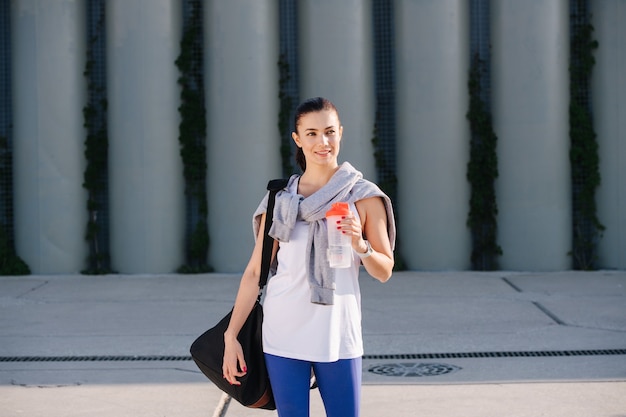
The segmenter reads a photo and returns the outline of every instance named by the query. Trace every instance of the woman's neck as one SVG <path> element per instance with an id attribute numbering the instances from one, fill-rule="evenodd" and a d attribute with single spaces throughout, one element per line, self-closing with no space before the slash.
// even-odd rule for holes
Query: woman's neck
<path id="1" fill-rule="evenodd" d="M 328 183 L 328 182 L 339 168 L 339 165 L 334 167 L 308 167 L 302 175 L 299 181 L 298 192 L 306 197 L 316 192 Z"/>

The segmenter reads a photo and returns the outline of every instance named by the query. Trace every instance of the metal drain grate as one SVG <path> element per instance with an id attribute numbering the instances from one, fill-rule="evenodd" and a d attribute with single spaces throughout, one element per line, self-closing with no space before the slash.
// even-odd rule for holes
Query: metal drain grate
<path id="1" fill-rule="evenodd" d="M 579 350 L 557 351 L 512 351 L 490 352 L 468 352 L 446 353 L 401 354 L 383 355 L 364 355 L 363 360 L 384 360 L 389 359 L 394 360 L 401 359 L 448 359 L 471 358 L 505 358 L 528 357 L 556 357 L 589 356 L 626 355 L 626 349 L 607 349 L 605 350 Z"/>
<path id="2" fill-rule="evenodd" d="M 35 356 L 13 357 L 0 357 L 0 362 L 102 362 L 125 361 L 137 362 L 138 361 L 187 361 L 192 360 L 190 356 L 149 356 L 126 356 L 122 355 L 120 356 Z"/>
<path id="3" fill-rule="evenodd" d="M 363 360 L 405 360 L 430 359 L 486 358 L 544 357 L 591 356 L 626 355 L 626 349 L 607 349 L 603 350 L 577 350 L 555 351 L 524 351 L 480 352 L 436 353 L 364 355 Z M 134 362 L 141 361 L 188 361 L 192 360 L 190 356 L 144 355 L 120 355 L 116 356 L 15 356 L 11 357 L 5 356 L 0 356 L 0 362 L 99 362 L 130 361 Z"/>
<path id="4" fill-rule="evenodd" d="M 454 365 L 435 363 L 395 363 L 393 364 L 383 364 L 371 366 L 368 370 L 371 373 L 384 376 L 397 377 L 426 377 L 437 376 L 456 372 L 462 368 Z"/>

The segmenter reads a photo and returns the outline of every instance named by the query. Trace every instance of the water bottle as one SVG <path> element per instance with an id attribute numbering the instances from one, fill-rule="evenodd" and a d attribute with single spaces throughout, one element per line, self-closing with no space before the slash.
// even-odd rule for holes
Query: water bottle
<path id="1" fill-rule="evenodd" d="M 328 243 L 329 245 L 327 255 L 329 262 L 331 268 L 347 268 L 351 266 L 353 257 L 351 243 L 351 237 L 343 233 L 338 228 L 337 220 L 338 222 L 344 217 L 351 214 L 348 203 L 339 202 L 333 204 L 330 209 L 326 214 L 328 237 Z"/>

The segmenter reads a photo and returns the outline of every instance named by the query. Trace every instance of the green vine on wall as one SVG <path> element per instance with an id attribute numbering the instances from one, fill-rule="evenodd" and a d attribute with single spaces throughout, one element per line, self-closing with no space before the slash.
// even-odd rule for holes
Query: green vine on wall
<path id="1" fill-rule="evenodd" d="M 180 73 L 178 83 L 181 87 L 181 103 L 178 109 L 181 117 L 179 132 L 180 153 L 183 163 L 183 172 L 187 204 L 188 222 L 194 222 L 186 240 L 186 264 L 180 267 L 178 271 L 182 273 L 194 273 L 209 272 L 213 269 L 207 263 L 208 252 L 210 244 L 207 221 L 208 217 L 208 209 L 206 185 L 207 164 L 206 157 L 206 115 L 204 97 L 203 68 L 203 45 L 202 10 L 200 1 L 190 1 L 191 11 L 182 36 L 180 53 L 175 63 Z"/>
<path id="2" fill-rule="evenodd" d="M 27 275 L 31 272 L 27 264 L 16 254 L 8 232 L 6 226 L 0 222 L 0 275 Z M 0 136 L 0 178 L 9 180 L 12 176 L 12 160 L 9 148 L 8 138 Z M 13 200 L 9 190 L 1 189 L 0 197 L 8 204 Z"/>
<path id="3" fill-rule="evenodd" d="M 108 155 L 107 102 L 105 89 L 96 81 L 94 47 L 99 37 L 103 35 L 104 13 L 102 9 L 95 33 L 100 34 L 92 36 L 87 45 L 87 57 L 85 69 L 83 74 L 87 80 L 88 101 L 83 110 L 84 127 L 86 128 L 87 134 L 85 141 L 84 155 L 86 160 L 86 165 L 83 177 L 83 186 L 87 191 L 87 203 L 88 219 L 85 237 L 89 245 L 89 254 L 87 262 L 87 268 L 81 272 L 88 274 L 105 274 L 110 272 L 108 248 L 101 247 L 101 234 L 106 232 L 100 228 L 98 216 L 102 215 L 104 208 L 102 203 L 103 197 L 107 192 L 107 183 L 106 174 L 108 170 Z"/>
<path id="4" fill-rule="evenodd" d="M 371 141 L 374 149 L 374 156 L 378 177 L 377 184 L 385 194 L 389 196 L 394 202 L 397 190 L 397 178 L 394 167 L 389 161 L 390 160 L 382 145 L 382 142 L 379 136 L 378 129 L 379 113 L 377 112 Z M 399 251 L 395 249 L 394 254 L 394 270 L 399 271 L 406 270 L 406 265 Z M 399 213 L 396 213 L 396 223 L 400 223 Z M 398 235 L 396 244 L 398 244 L 401 238 Z"/>
<path id="5" fill-rule="evenodd" d="M 284 54 L 281 54 L 278 63 L 280 77 L 279 80 L 279 98 L 280 104 L 278 119 L 278 125 L 281 141 L 280 148 L 283 176 L 287 177 L 294 172 L 292 152 L 292 146 L 293 142 L 291 136 L 291 114 L 294 104 L 294 100 L 287 92 L 287 86 L 291 78 L 289 65 Z"/>
<path id="6" fill-rule="evenodd" d="M 469 75 L 468 85 L 470 102 L 468 112 L 466 116 L 469 121 L 471 130 L 470 159 L 467 169 L 467 178 L 471 185 L 470 208 L 467 223 L 472 235 L 472 247 L 471 262 L 474 270 L 498 270 L 498 256 L 502 255 L 502 249 L 497 243 L 497 215 L 498 211 L 495 193 L 495 181 L 498 176 L 498 166 L 496 149 L 497 143 L 497 137 L 493 130 L 491 116 L 481 96 L 481 79 L 484 64 L 476 54 L 472 60 Z"/>
<path id="7" fill-rule="evenodd" d="M 378 123 L 375 123 L 373 130 L 372 144 L 374 149 L 374 157 L 379 179 L 377 183 L 383 192 L 389 196 L 395 197 L 397 188 L 397 179 L 394 168 L 388 161 L 389 159 L 381 143 L 378 132 Z M 376 119 L 378 122 L 379 118 L 377 113 Z"/>
<path id="8" fill-rule="evenodd" d="M 13 247 L 10 242 L 9 236 L 2 224 L 0 224 L 0 274 L 5 276 L 9 275 L 13 276 L 20 275 L 29 275 L 31 272 L 27 264 L 18 256 L 16 254 Z"/>
<path id="9" fill-rule="evenodd" d="M 598 145 L 589 104 L 591 74 L 595 62 L 593 51 L 598 48 L 598 42 L 593 39 L 593 26 L 587 22 L 577 22 L 572 25 L 571 43 L 570 74 L 570 99 L 569 116 L 571 145 L 570 150 L 571 171 L 573 190 L 573 247 L 571 252 L 574 269 L 585 270 L 595 269 L 597 260 L 597 244 L 601 237 L 604 227 L 599 220 L 596 211 L 595 192 L 601 181 L 599 167 Z"/>

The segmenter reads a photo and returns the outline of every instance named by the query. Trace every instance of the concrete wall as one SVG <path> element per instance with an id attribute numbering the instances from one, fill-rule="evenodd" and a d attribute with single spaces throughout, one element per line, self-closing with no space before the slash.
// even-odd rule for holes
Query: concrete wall
<path id="1" fill-rule="evenodd" d="M 398 180 L 400 236 L 399 249 L 409 269 L 467 269 L 470 265 L 470 235 L 466 225 L 469 197 L 469 185 L 466 179 L 466 166 L 469 155 L 469 129 L 465 116 L 468 104 L 466 83 L 469 66 L 468 16 L 466 2 L 461 0 L 451 0 L 430 2 L 396 1 L 397 129 L 397 170 Z"/>
<path id="2" fill-rule="evenodd" d="M 340 161 L 348 161 L 363 173 L 365 177 L 373 179 L 376 175 L 372 141 L 375 119 L 374 100 L 372 11 L 371 0 L 300 0 L 298 4 L 299 16 L 300 76 L 300 96 L 303 100 L 310 97 L 323 96 L 332 101 L 338 108 L 344 129 L 341 147 Z"/>
<path id="3" fill-rule="evenodd" d="M 250 256 L 254 242 L 252 230 L 252 214 L 263 196 L 269 179 L 281 177 L 280 138 L 277 123 L 278 111 L 278 17 L 277 2 L 269 0 L 225 1 L 211 0 L 205 3 L 205 39 L 207 118 L 208 126 L 207 135 L 209 216 L 208 224 L 211 243 L 208 262 L 219 271 L 228 272 L 242 271 Z"/>
<path id="4" fill-rule="evenodd" d="M 179 101 L 178 72 L 173 63 L 178 56 L 181 31 L 180 3 L 176 0 L 109 0 L 107 4 L 107 54 L 109 146 L 111 260 L 113 269 L 122 273 L 162 273 L 173 272 L 183 263 L 184 215 L 184 203 L 181 159 L 179 155 L 178 134 L 179 115 L 177 109 Z"/>
<path id="5" fill-rule="evenodd" d="M 35 0 L 16 0 L 12 2 L 13 98 L 14 130 L 13 142 L 15 233 L 16 251 L 30 267 L 32 273 L 77 273 L 84 267 L 87 253 L 84 237 L 87 220 L 86 193 L 82 187 L 85 162 L 82 157 L 84 136 L 82 111 L 85 101 L 85 86 L 83 74 L 85 59 L 85 15 L 83 2 L 78 0 L 39 1 Z"/>
<path id="6" fill-rule="evenodd" d="M 569 269 L 572 234 L 568 123 L 569 0 L 491 0 L 492 107 L 498 143 L 499 173 L 497 184 L 499 243 L 504 252 L 500 264 L 503 269 L 536 270 Z M 122 273 L 170 273 L 184 262 L 184 188 L 178 140 L 178 72 L 174 63 L 180 51 L 181 0 L 110 0 L 106 2 L 109 152 L 110 232 L 112 267 Z M 468 105 L 469 29 L 468 3 L 464 0 L 395 1 L 396 108 L 399 250 L 409 269 L 469 269 L 471 245 L 467 220 L 470 187 L 466 179 L 470 134 L 466 114 Z M 75 273 L 86 267 L 86 193 L 81 186 L 84 171 L 82 112 L 85 101 L 85 0 L 12 0 L 15 234 L 17 251 L 35 273 Z M 205 74 L 210 251 L 209 262 L 219 272 L 242 272 L 252 250 L 251 214 L 262 197 L 268 180 L 281 175 L 278 126 L 278 2 L 270 0 L 205 0 L 204 5 Z M 337 103 L 345 129 L 341 159 L 351 161 L 367 178 L 377 181 L 372 142 L 375 115 L 372 0 L 298 0 L 299 97 L 325 96 Z M 609 0 L 591 0 L 595 34 L 600 43 L 593 81 L 593 110 L 600 147 L 602 184 L 598 192 L 599 218 L 608 227 L 600 244 L 600 268 L 626 268 L 626 216 L 624 121 L 623 112 L 626 90 L 624 39 L 625 2 Z"/>
<path id="7" fill-rule="evenodd" d="M 605 268 L 626 269 L 626 165 L 626 48 L 626 1 L 594 0 L 592 4 L 592 23 L 595 29 L 594 36 L 599 41 L 599 48 L 595 51 L 596 64 L 594 68 L 592 88 L 593 94 L 593 108 L 595 128 L 599 145 L 601 184 L 597 193 L 598 215 L 606 229 L 599 245 L 599 264 Z"/>
<path id="8" fill-rule="evenodd" d="M 567 253 L 571 250 L 572 232 L 568 121 L 569 88 L 568 84 L 569 34 L 569 10 L 567 0 L 544 1 L 540 0 L 517 1 L 513 0 L 493 0 L 492 5 L 492 65 L 493 113 L 494 129 L 498 139 L 499 177 L 496 184 L 499 214 L 498 219 L 498 239 L 504 253 L 500 262 L 501 268 L 516 270 L 558 270 L 571 268 L 571 261 Z"/>

